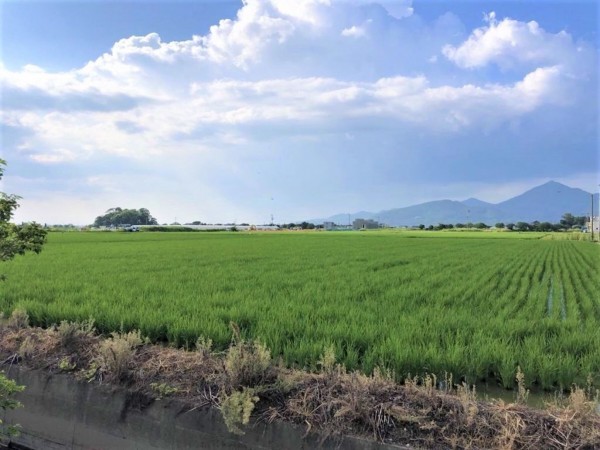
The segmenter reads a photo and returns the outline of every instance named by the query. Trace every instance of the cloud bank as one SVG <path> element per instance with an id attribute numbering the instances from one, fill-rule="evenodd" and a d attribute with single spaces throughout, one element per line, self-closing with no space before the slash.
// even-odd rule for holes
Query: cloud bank
<path id="1" fill-rule="evenodd" d="M 484 177 L 496 182 L 539 176 L 568 176 L 589 170 L 597 121 L 597 98 L 588 94 L 597 84 L 597 50 L 588 42 L 577 42 L 566 32 L 550 33 L 534 20 L 526 23 L 488 13 L 477 30 L 465 30 L 459 18 L 449 13 L 427 24 L 409 2 L 246 0 L 234 19 L 223 19 L 207 32 L 183 41 L 163 42 L 157 33 L 120 39 L 111 50 L 76 70 L 52 73 L 30 64 L 15 72 L 0 66 L 3 105 L 0 119 L 6 131 L 4 158 L 17 161 L 21 181 L 13 183 L 39 207 L 54 193 L 65 198 L 89 198 L 94 208 L 108 202 L 96 215 L 119 202 L 119 195 L 127 201 L 152 203 L 119 206 L 148 207 L 156 215 L 175 216 L 175 208 L 191 210 L 189 220 L 199 217 L 217 220 L 228 214 L 258 221 L 276 206 L 264 198 L 281 197 L 279 209 L 290 220 L 324 213 L 344 198 L 346 208 L 372 208 L 375 195 L 383 208 L 410 203 L 410 196 L 401 194 L 407 186 L 423 183 L 482 182 Z M 187 198 L 169 208 L 157 201 L 169 194 L 180 198 L 183 191 Z M 564 145 L 568 143 L 581 156 L 565 162 Z M 446 172 L 429 168 L 425 162 L 447 160 Z M 45 194 L 30 190 L 23 178 L 44 187 Z M 75 173 L 73 186 L 63 183 L 64 171 Z M 370 187 L 360 193 L 353 185 L 358 178 Z M 318 195 L 323 185 L 332 187 L 327 195 Z M 294 190 L 305 185 L 305 197 Z M 504 163 L 498 165 L 498 152 L 502 152 Z"/>

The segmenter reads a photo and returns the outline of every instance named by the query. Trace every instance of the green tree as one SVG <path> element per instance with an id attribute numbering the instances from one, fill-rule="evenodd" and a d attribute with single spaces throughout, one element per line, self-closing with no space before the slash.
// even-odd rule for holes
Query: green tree
<path id="1" fill-rule="evenodd" d="M 18 384 L 14 381 L 6 377 L 3 372 L 0 372 L 0 410 L 5 411 L 15 409 L 22 406 L 21 403 L 13 398 L 15 394 L 24 390 L 24 386 Z M 19 425 L 5 425 L 2 419 L 0 419 L 0 436 L 5 437 L 15 436 L 19 434 Z"/>
<path id="2" fill-rule="evenodd" d="M 520 231 L 529 231 L 530 229 L 530 225 L 529 223 L 520 221 L 515 224 L 515 228 L 516 228 Z"/>
<path id="3" fill-rule="evenodd" d="M 499 222 L 495 224 L 495 228 L 499 229 L 503 229 L 505 226 L 506 225 L 502 222 Z"/>
<path id="4" fill-rule="evenodd" d="M 569 229 L 570 228 L 575 224 L 575 220 L 576 218 L 570 213 L 564 213 L 560 221 L 560 225 L 562 225 L 565 229 Z"/>
<path id="5" fill-rule="evenodd" d="M 97 227 L 103 226 L 107 227 L 125 225 L 123 224 L 132 225 L 157 225 L 158 223 L 156 219 L 151 215 L 148 209 L 144 208 L 140 208 L 139 210 L 133 209 L 125 209 L 118 207 L 108 209 L 104 215 L 96 217 L 93 225 Z"/>
<path id="6" fill-rule="evenodd" d="M 46 231 L 36 222 L 17 225 L 10 222 L 13 216 L 14 212 L 18 207 L 19 196 L 0 192 L 0 261 L 6 261 L 11 259 L 18 255 L 22 255 L 29 251 L 36 253 L 40 252 L 46 239 Z M 0 181 L 4 173 L 4 167 L 7 163 L 2 159 L 0 159 Z"/>
<path id="7" fill-rule="evenodd" d="M 14 212 L 18 207 L 19 196 L 0 192 L 0 261 L 8 261 L 17 255 L 21 255 L 29 251 L 39 254 L 46 239 L 46 231 L 38 224 L 32 223 L 17 225 L 11 223 Z M 7 378 L 4 373 L 0 373 L 0 410 L 8 410 L 20 407 L 21 403 L 13 398 L 16 393 L 22 391 L 24 387 Z M 0 419 L 0 436 L 9 436 L 18 434 L 18 426 L 6 426 Z M 0 180 L 7 162 L 0 158 Z"/>

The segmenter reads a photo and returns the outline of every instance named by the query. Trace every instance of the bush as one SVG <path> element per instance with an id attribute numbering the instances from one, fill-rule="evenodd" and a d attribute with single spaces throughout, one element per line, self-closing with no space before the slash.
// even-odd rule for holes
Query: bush
<path id="1" fill-rule="evenodd" d="M 29 317 L 27 313 L 24 309 L 16 308 L 18 309 L 13 310 L 12 314 L 8 320 L 8 327 L 13 330 L 17 330 L 25 328 L 29 326 Z"/>
<path id="2" fill-rule="evenodd" d="M 57 329 L 60 338 L 61 344 L 63 347 L 70 350 L 76 348 L 81 341 L 82 338 L 86 338 L 91 336 L 95 333 L 94 320 L 90 318 L 89 320 L 81 322 L 70 322 L 65 320 L 61 322 Z"/>
<path id="3" fill-rule="evenodd" d="M 101 369 L 108 373 L 113 377 L 118 380 L 122 379 L 127 375 L 131 361 L 137 347 L 139 347 L 143 342 L 139 331 L 132 331 L 128 333 L 112 333 L 111 337 L 101 342 L 99 348 L 98 362 Z"/>
<path id="4" fill-rule="evenodd" d="M 0 372 L 0 409 L 5 410 L 10 410 L 22 407 L 21 403 L 13 398 L 14 394 L 23 391 L 25 387 L 17 384 L 14 380 L 11 380 L 6 377 L 3 372 Z M 18 425 L 5 426 L 2 420 L 0 418 L 0 436 L 8 437 L 19 435 L 19 429 Z"/>
<path id="5" fill-rule="evenodd" d="M 225 366 L 228 382 L 232 389 L 243 386 L 251 387 L 261 383 L 266 380 L 272 361 L 270 351 L 264 344 L 254 341 L 249 342 L 241 341 L 231 346 L 228 350 L 225 360 Z"/>

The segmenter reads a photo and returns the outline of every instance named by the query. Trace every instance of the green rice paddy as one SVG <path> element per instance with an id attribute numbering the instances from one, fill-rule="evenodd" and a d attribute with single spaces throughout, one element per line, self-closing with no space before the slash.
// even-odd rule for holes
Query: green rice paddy
<path id="1" fill-rule="evenodd" d="M 449 372 L 470 382 L 495 380 L 509 388 L 519 364 L 529 384 L 548 389 L 584 383 L 589 374 L 600 382 L 600 247 L 589 242 L 543 239 L 541 234 L 396 232 L 158 233 L 75 232 L 51 234 L 41 255 L 27 255 L 1 265 L 8 279 L 0 284 L 0 309 L 9 312 L 16 307 L 27 309 L 33 324 L 47 326 L 65 319 L 82 320 L 92 316 L 101 332 L 136 328 L 152 340 L 168 342 L 178 346 L 192 345 L 200 335 L 212 339 L 218 348 L 225 348 L 231 340 L 230 321 L 237 323 L 245 337 L 260 339 L 289 365 L 314 368 L 325 348 L 334 345 L 338 360 L 348 368 L 369 372 L 378 365 L 395 371 L 397 376 Z"/>

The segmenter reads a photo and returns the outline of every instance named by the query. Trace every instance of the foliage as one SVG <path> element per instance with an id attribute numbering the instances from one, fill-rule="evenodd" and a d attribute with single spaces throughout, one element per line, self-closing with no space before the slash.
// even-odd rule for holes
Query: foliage
<path id="1" fill-rule="evenodd" d="M 234 388 L 241 386 L 254 386 L 264 381 L 268 375 L 268 371 L 271 366 L 271 356 L 270 351 L 264 344 L 255 341 L 247 342 L 243 340 L 238 340 L 228 349 L 225 360 L 225 366 L 226 372 L 230 386 Z"/>
<path id="2" fill-rule="evenodd" d="M 221 412 L 226 425 L 230 432 L 240 435 L 244 433 L 240 426 L 249 424 L 251 414 L 255 406 L 259 399 L 254 393 L 253 388 L 245 388 L 241 391 L 235 391 L 224 398 L 221 404 Z"/>
<path id="3" fill-rule="evenodd" d="M 101 342 L 99 349 L 98 365 L 109 375 L 118 380 L 123 379 L 127 375 L 131 361 L 136 350 L 143 342 L 139 331 L 133 331 L 126 333 L 112 333 L 111 337 Z"/>
<path id="4" fill-rule="evenodd" d="M 96 217 L 93 226 L 98 227 L 105 226 L 103 227 L 119 226 L 127 224 L 128 225 L 157 225 L 158 223 L 156 219 L 151 215 L 148 209 L 142 208 L 138 210 L 134 209 L 123 209 L 119 207 L 111 208 L 102 216 Z"/>
<path id="5" fill-rule="evenodd" d="M 58 368 L 63 371 L 68 372 L 74 370 L 76 367 L 76 363 L 72 362 L 68 357 L 62 357 L 58 364 Z"/>
<path id="6" fill-rule="evenodd" d="M 17 225 L 10 222 L 13 216 L 14 212 L 18 207 L 18 201 L 20 197 L 10 194 L 0 193 L 0 261 L 9 261 L 17 255 L 22 255 L 28 252 L 40 253 L 46 238 L 46 231 L 36 222 Z M 6 162 L 0 158 L 0 181 L 2 178 Z"/>
<path id="7" fill-rule="evenodd" d="M 165 383 L 157 383 L 155 382 L 150 384 L 150 388 L 156 393 L 156 400 L 159 400 L 163 398 L 178 393 L 178 388 L 170 386 Z"/>
<path id="8" fill-rule="evenodd" d="M 7 324 L 10 329 L 16 330 L 26 328 L 29 324 L 29 316 L 25 310 L 21 308 L 15 308 L 12 312 Z"/>
<path id="9" fill-rule="evenodd" d="M 585 226 L 587 219 L 585 216 L 574 216 L 570 213 L 564 213 L 560 221 L 560 224 L 563 228 L 568 229 L 578 226 L 581 227 Z"/>
<path id="10" fill-rule="evenodd" d="M 92 336 L 95 332 L 94 321 L 91 317 L 89 320 L 81 322 L 74 321 L 74 322 L 63 320 L 57 328 L 58 334 L 59 334 L 62 346 L 67 349 L 72 349 L 78 345 L 83 339 Z"/>
<path id="11" fill-rule="evenodd" d="M 325 348 L 333 344 L 337 363 L 369 373 L 378 365 L 394 371 L 399 379 L 411 374 L 452 372 L 456 379 L 498 381 L 510 388 L 515 384 L 515 371 L 519 365 L 528 385 L 549 389 L 583 382 L 589 373 L 597 374 L 600 363 L 600 302 L 599 254 L 597 246 L 570 240 L 542 240 L 548 234 L 480 231 L 415 231 L 391 231 L 330 233 L 141 233 L 134 237 L 119 233 L 70 233 L 49 235 L 48 251 L 34 258 L 23 258 L 5 264 L 8 281 L 0 284 L 0 309 L 26 308 L 32 324 L 45 325 L 95 316 L 97 329 L 103 334 L 122 329 L 138 329 L 150 339 L 178 346 L 193 344 L 201 334 L 217 352 L 226 349 L 232 341 L 228 321 L 236 322 L 245 341 L 259 340 L 288 365 L 315 369 Z M 247 370 L 233 362 L 239 349 L 231 351 L 230 373 L 236 378 Z M 550 235 L 559 238 L 569 234 L 563 232 Z"/>
<path id="12" fill-rule="evenodd" d="M 15 409 L 22 406 L 21 403 L 13 398 L 16 393 L 24 391 L 25 386 L 19 385 L 13 380 L 8 379 L 3 372 L 0 372 L 0 409 L 4 411 Z M 18 425 L 5 426 L 2 420 L 0 418 L 0 436 L 8 437 L 18 435 L 19 433 L 19 429 Z"/>
<path id="13" fill-rule="evenodd" d="M 7 261 L 12 259 L 17 255 L 23 255 L 27 252 L 40 253 L 46 238 L 46 231 L 39 224 L 33 223 L 18 225 L 9 222 L 18 206 L 19 197 L 11 194 L 0 193 L 0 261 Z M 5 410 L 23 406 L 11 397 L 16 393 L 22 391 L 24 388 L 0 373 L 0 409 Z M 8 322 L 9 329 L 19 329 L 28 325 L 29 318 L 25 310 L 15 308 Z M 18 426 L 4 426 L 0 419 L 0 435 L 7 436 L 18 434 Z M 24 352 L 28 351 L 29 342 L 25 339 L 21 344 L 20 350 Z M 0 158 L 0 180 L 2 179 L 6 162 Z"/>
<path id="14" fill-rule="evenodd" d="M 318 363 L 324 373 L 330 373 L 334 370 L 336 360 L 335 347 L 334 345 L 330 345 L 325 349 L 323 354 L 319 360 Z"/>
<path id="15" fill-rule="evenodd" d="M 495 224 L 495 229 L 506 229 L 511 231 L 515 230 L 520 231 L 551 232 L 556 231 L 565 231 L 573 229 L 581 229 L 586 223 L 587 219 L 584 215 L 576 217 L 569 213 L 565 213 L 559 223 L 555 223 L 534 221 L 530 223 L 521 221 L 516 223 L 507 223 L 499 222 Z M 477 223 L 463 223 L 449 224 L 439 223 L 437 226 L 429 225 L 426 230 L 440 230 L 456 228 L 461 229 L 465 228 L 470 229 L 474 228 L 483 230 L 491 227 L 481 221 Z M 422 230 L 425 229 L 425 225 L 422 224 L 417 227 Z"/>

